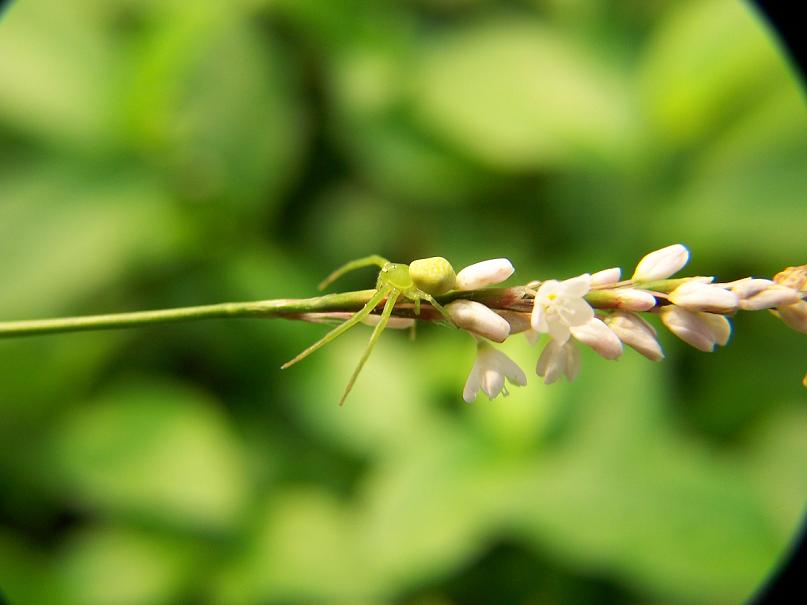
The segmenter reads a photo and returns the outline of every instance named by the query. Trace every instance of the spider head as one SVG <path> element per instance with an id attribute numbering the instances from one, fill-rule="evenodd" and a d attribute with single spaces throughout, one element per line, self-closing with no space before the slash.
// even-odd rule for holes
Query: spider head
<path id="1" fill-rule="evenodd" d="M 401 263 L 394 263 L 388 262 L 383 266 L 379 275 L 379 285 L 383 284 L 388 285 L 394 288 L 402 291 L 410 289 L 413 285 L 413 281 L 410 275 L 410 269 L 409 265 Z"/>

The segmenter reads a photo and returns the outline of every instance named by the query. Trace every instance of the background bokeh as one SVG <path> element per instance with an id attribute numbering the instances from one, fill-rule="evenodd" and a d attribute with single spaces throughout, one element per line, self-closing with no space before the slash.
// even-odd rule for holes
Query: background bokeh
<path id="1" fill-rule="evenodd" d="M 628 271 L 648 251 L 680 240 L 692 249 L 691 274 L 770 276 L 787 265 L 806 263 L 807 115 L 797 79 L 761 18 L 747 5 L 729 0 L 673 2 L 560 0 L 243 0 L 211 3 L 171 0 L 18 0 L 0 22 L 0 320 L 311 295 L 319 278 L 347 259 L 376 252 L 398 261 L 441 254 L 458 266 L 507 255 L 521 280 L 570 276 L 619 264 Z M 807 411 L 803 386 L 805 339 L 765 313 L 739 314 L 731 346 L 707 356 L 662 333 L 667 360 L 655 365 L 629 350 L 617 364 L 586 353 L 579 380 L 546 387 L 535 377 L 507 399 L 463 404 L 460 391 L 475 356 L 472 341 L 458 332 L 424 325 L 415 341 L 386 332 L 344 409 L 335 404 L 369 333 L 361 327 L 287 372 L 278 367 L 323 333 L 322 326 L 272 320 L 236 320 L 0 342 L 0 589 L 10 603 L 39 605 L 282 604 L 428 605 L 733 604 L 745 601 L 785 554 L 807 500 Z M 519 337 L 503 348 L 529 370 L 538 355 Z M 344 288 L 367 288 L 375 279 L 371 270 L 345 278 Z"/>

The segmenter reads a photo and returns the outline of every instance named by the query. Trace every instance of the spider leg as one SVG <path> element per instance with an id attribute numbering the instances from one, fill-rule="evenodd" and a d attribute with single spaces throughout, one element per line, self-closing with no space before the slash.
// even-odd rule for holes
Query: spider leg
<path id="1" fill-rule="evenodd" d="M 432 296 L 426 293 L 421 293 L 421 297 L 428 301 L 436 310 L 440 312 L 447 321 L 448 321 L 453 327 L 454 323 L 450 316 L 443 306 L 437 302 L 437 300 Z"/>
<path id="2" fill-rule="evenodd" d="M 382 288 L 375 293 L 362 309 L 358 311 L 349 319 L 335 328 L 319 340 L 307 348 L 294 358 L 281 366 L 281 369 L 285 369 L 298 362 L 330 342 L 357 324 L 373 310 L 387 295 L 391 289 L 389 288 Z"/>
<path id="3" fill-rule="evenodd" d="M 414 305 L 414 309 L 415 315 L 420 315 L 420 310 L 421 306 L 420 301 L 421 300 L 418 296 L 418 298 L 415 298 Z"/>
<path id="4" fill-rule="evenodd" d="M 372 255 L 351 261 L 338 268 L 325 278 L 318 286 L 318 290 L 323 290 L 332 283 L 343 275 L 351 271 L 365 267 L 374 265 L 382 267 L 389 261 L 378 255 Z"/>
<path id="5" fill-rule="evenodd" d="M 375 344 L 386 326 L 394 306 L 401 292 L 396 289 L 392 289 L 388 297 L 379 322 L 376 326 L 370 338 L 366 348 L 355 369 L 347 385 L 339 402 L 339 406 L 343 405 L 346 398 L 350 392 L 360 372 L 370 355 Z"/>

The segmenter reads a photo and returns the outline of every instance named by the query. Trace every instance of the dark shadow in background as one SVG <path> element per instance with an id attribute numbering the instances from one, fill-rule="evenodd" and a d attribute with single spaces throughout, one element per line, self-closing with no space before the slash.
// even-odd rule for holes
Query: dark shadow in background
<path id="1" fill-rule="evenodd" d="M 771 576 L 749 605 L 771 605 L 781 603 L 807 603 L 807 531 L 807 515 L 803 520 L 800 535 L 795 537 L 790 550 L 779 569 Z M 753 4 L 762 17 L 777 34 L 782 48 L 799 76 L 803 87 L 807 84 L 807 41 L 804 30 L 803 7 L 802 3 L 790 3 L 779 0 L 754 0 Z"/>

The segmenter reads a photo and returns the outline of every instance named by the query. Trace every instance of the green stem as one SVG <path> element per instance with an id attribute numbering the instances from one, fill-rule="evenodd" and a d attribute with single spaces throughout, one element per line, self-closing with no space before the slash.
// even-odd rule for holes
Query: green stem
<path id="1" fill-rule="evenodd" d="M 183 322 L 207 319 L 262 317 L 292 317 L 296 314 L 311 312 L 322 312 L 359 309 L 369 301 L 375 290 L 365 290 L 305 299 L 280 299 L 249 302 L 227 303 L 149 311 L 22 321 L 0 322 L 0 338 L 18 337 L 80 331 L 113 329 L 139 327 L 152 324 Z"/>

